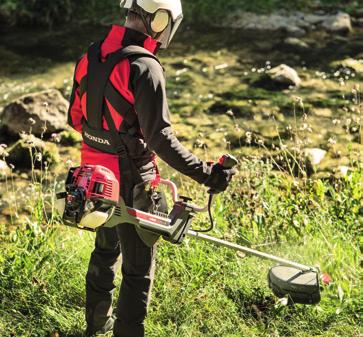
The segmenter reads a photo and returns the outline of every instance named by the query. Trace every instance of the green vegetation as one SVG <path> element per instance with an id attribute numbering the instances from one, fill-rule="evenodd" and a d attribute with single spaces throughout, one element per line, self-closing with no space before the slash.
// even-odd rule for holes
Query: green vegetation
<path id="1" fill-rule="evenodd" d="M 188 239 L 181 247 L 171 245 L 164 242 L 160 245 L 158 257 L 158 269 L 151 310 L 147 323 L 148 337 L 191 336 L 359 336 L 358 318 L 359 304 L 359 258 L 358 227 L 362 218 L 363 170 L 357 168 L 345 178 L 333 184 L 319 180 L 297 184 L 272 171 L 272 166 L 257 160 L 242 159 L 240 171 L 245 172 L 229 191 L 218 199 L 215 212 L 218 227 L 214 235 L 236 242 L 260 245 L 262 250 L 278 254 L 316 265 L 332 276 L 333 282 L 324 289 L 322 304 L 312 307 L 298 306 L 286 307 L 272 296 L 266 285 L 266 279 L 269 263 L 250 257 L 242 258 L 231 251 Z M 2 296 L 0 307 L 0 330 L 3 336 L 48 336 L 55 331 L 60 331 L 62 336 L 80 336 L 84 328 L 83 312 L 84 300 L 84 277 L 93 242 L 92 234 L 61 227 L 54 219 L 45 217 L 44 208 L 49 210 L 53 185 L 48 186 L 45 179 L 41 185 L 50 187 L 43 192 L 39 183 L 33 182 L 34 194 L 29 200 L 32 211 L 22 225 L 14 230 L 3 228 L 1 232 L 2 252 L 0 263 L 0 289 Z M 194 185 L 183 183 L 182 188 L 202 202 L 202 197 Z M 194 226 L 205 226 L 206 220 L 199 217 Z"/>
<path id="2" fill-rule="evenodd" d="M 161 57 L 167 71 L 170 103 L 174 125 L 180 139 L 204 159 L 216 159 L 219 154 L 231 151 L 241 159 L 239 173 L 230 189 L 218 198 L 214 210 L 217 226 L 212 235 L 308 264 L 317 265 L 332 276 L 332 283 L 324 288 L 322 302 L 316 306 L 287 306 L 273 296 L 267 286 L 266 275 L 271 263 L 189 239 L 180 248 L 161 241 L 158 254 L 158 266 L 150 312 L 147 322 L 147 337 L 357 337 L 361 335 L 359 266 L 360 252 L 359 234 L 363 217 L 362 119 L 360 89 L 362 74 L 349 68 L 349 76 L 343 72 L 352 62 L 346 62 L 347 55 L 357 60 L 362 58 L 362 39 L 358 34 L 350 36 L 345 45 L 330 45 L 326 38 L 319 40 L 319 46 L 308 56 L 276 51 L 274 45 L 280 42 L 253 39 L 222 31 L 203 34 L 188 31 L 176 39 L 170 51 Z M 81 336 L 84 329 L 85 274 L 95 235 L 63 227 L 51 216 L 53 191 L 61 189 L 68 160 L 79 162 L 79 136 L 70 131 L 59 134 L 60 144 L 51 144 L 56 159 L 58 150 L 62 161 L 49 170 L 19 171 L 17 167 L 5 175 L 0 170 L 0 336 L 38 337 L 53 336 Z M 16 32 L 2 37 L 0 64 L 0 102 L 2 106 L 20 95 L 50 87 L 58 88 L 66 97 L 70 93 L 74 62 L 89 42 L 104 35 L 105 28 L 87 26 L 77 30 L 72 27 L 54 32 L 28 32 L 26 39 Z M 260 69 L 285 62 L 296 69 L 303 80 L 300 89 L 275 92 L 256 87 Z M 190 196 L 199 204 L 206 201 L 200 187 L 161 164 L 162 174 L 178 183 L 182 194 Z M 305 147 L 317 147 L 327 151 L 321 163 L 314 165 L 304 157 Z M 208 220 L 206 215 L 199 215 L 193 226 L 204 227 Z M 203 2 L 194 0 L 195 6 Z M 270 7 L 278 2 L 269 2 Z"/>
<path id="3" fill-rule="evenodd" d="M 44 25 L 50 27 L 72 21 L 77 21 L 91 18 L 95 21 L 99 21 L 108 16 L 119 12 L 118 4 L 119 0 L 93 1 L 80 0 L 76 2 L 68 0 L 54 0 L 50 1 L 38 0 L 33 1 L 23 0 L 4 0 L 0 6 L 0 20 L 8 24 L 31 25 Z M 257 0 L 253 1 L 245 0 L 217 0 L 213 1 L 199 0 L 185 0 L 183 1 L 187 22 L 197 24 L 204 24 L 221 18 L 237 9 L 256 12 L 269 12 L 276 9 L 287 9 L 295 10 L 300 9 L 304 10 L 315 5 L 315 1 L 311 0 Z M 340 6 L 345 10 L 355 9 L 359 6 L 358 2 L 351 0 L 342 2 L 341 0 L 322 0 L 322 5 L 328 8 Z"/>

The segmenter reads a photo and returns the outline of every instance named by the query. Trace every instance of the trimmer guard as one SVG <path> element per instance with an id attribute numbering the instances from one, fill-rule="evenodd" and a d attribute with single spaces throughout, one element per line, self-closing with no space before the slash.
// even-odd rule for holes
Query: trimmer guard
<path id="1" fill-rule="evenodd" d="M 318 272 L 313 270 L 305 271 L 296 268 L 279 265 L 270 269 L 268 276 L 268 280 L 269 286 L 277 297 L 282 298 L 288 295 L 289 299 L 292 303 L 309 304 L 315 304 L 319 303 L 321 298 L 320 293 L 319 277 Z"/>

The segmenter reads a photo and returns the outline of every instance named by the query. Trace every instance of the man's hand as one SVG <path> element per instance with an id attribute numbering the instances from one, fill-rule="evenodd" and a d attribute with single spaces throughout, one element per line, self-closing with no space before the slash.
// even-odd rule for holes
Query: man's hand
<path id="1" fill-rule="evenodd" d="M 209 193 L 213 194 L 217 194 L 222 192 L 226 190 L 232 178 L 237 172 L 235 169 L 231 168 L 224 168 L 221 164 L 217 163 L 212 166 L 211 173 L 204 185 L 210 188 Z"/>

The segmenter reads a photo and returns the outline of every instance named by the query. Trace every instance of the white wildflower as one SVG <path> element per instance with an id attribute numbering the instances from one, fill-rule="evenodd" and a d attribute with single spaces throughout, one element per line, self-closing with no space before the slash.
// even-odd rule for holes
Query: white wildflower
<path id="1" fill-rule="evenodd" d="M 337 142 L 335 138 L 333 137 L 332 137 L 328 139 L 328 143 L 331 145 L 335 145 Z"/>
<path id="2" fill-rule="evenodd" d="M 251 144 L 252 142 L 252 133 L 248 131 L 247 133 L 246 131 L 246 142 L 247 144 Z"/>
<path id="3" fill-rule="evenodd" d="M 233 111 L 232 110 L 232 109 L 229 110 L 225 113 L 229 116 L 233 117 L 234 115 Z"/>
<path id="4" fill-rule="evenodd" d="M 36 161 L 40 161 L 38 162 L 42 161 L 43 155 L 42 157 L 42 153 L 38 152 L 35 156 Z"/>

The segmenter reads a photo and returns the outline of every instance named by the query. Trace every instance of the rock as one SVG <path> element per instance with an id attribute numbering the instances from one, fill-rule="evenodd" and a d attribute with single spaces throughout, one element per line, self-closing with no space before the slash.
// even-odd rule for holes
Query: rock
<path id="1" fill-rule="evenodd" d="M 308 44 L 300 39 L 299 39 L 295 37 L 289 37 L 284 40 L 284 45 L 287 47 L 293 49 L 291 50 L 304 51 L 310 50 L 310 48 Z"/>
<path id="2" fill-rule="evenodd" d="M 288 34 L 289 35 L 295 37 L 301 37 L 305 36 L 307 32 L 303 29 L 297 26 L 290 25 L 292 26 L 286 26 L 286 31 Z"/>
<path id="3" fill-rule="evenodd" d="M 351 18 L 350 18 L 349 14 L 340 12 L 335 15 L 333 15 L 329 17 L 322 23 L 322 27 L 326 29 L 329 32 L 343 34 L 347 34 L 351 32 L 352 30 Z"/>
<path id="4" fill-rule="evenodd" d="M 290 86 L 296 87 L 300 86 L 301 80 L 297 72 L 292 68 L 284 64 L 280 64 L 282 65 L 277 66 L 266 72 L 266 74 L 262 76 L 258 83 L 261 86 L 270 89 L 286 89 L 292 87 Z"/>
<path id="5" fill-rule="evenodd" d="M 224 21 L 221 25 L 227 28 L 241 28 L 247 30 L 251 30 L 263 32 L 273 32 L 290 33 L 295 36 L 301 36 L 306 34 L 305 30 L 306 24 L 304 25 L 302 21 L 300 25 L 296 24 L 298 22 L 302 20 L 293 15 L 286 15 L 286 13 L 281 13 L 277 12 L 269 15 L 263 15 L 242 11 L 237 11 L 231 15 L 228 19 Z"/>
<path id="6" fill-rule="evenodd" d="M 239 118 L 243 118 L 250 119 L 254 116 L 249 106 L 247 105 L 242 104 L 238 105 L 239 104 L 232 105 L 225 101 L 218 101 L 209 107 L 208 112 L 211 114 L 217 114 L 221 115 L 225 114 L 234 116 Z"/>
<path id="7" fill-rule="evenodd" d="M 48 167 L 60 162 L 58 150 L 56 145 L 52 143 L 42 141 L 41 139 L 37 138 L 33 135 L 21 135 L 21 139 L 16 142 L 9 150 L 9 155 L 7 158 L 7 162 L 14 165 L 15 169 L 28 169 L 44 167 L 46 163 Z"/>
<path id="8" fill-rule="evenodd" d="M 319 25 L 324 22 L 325 19 L 326 21 L 327 16 L 324 16 L 324 14 L 318 14 L 311 13 L 307 14 L 304 14 L 303 16 L 303 20 L 306 21 L 309 25 L 313 25 L 315 26 Z"/>
<path id="9" fill-rule="evenodd" d="M 327 118 L 331 118 L 332 116 L 332 110 L 329 108 L 314 108 L 312 111 L 315 116 Z"/>
<path id="10" fill-rule="evenodd" d="M 325 31 L 326 30 L 333 33 L 344 34 L 349 33 L 352 29 L 351 19 L 349 14 L 341 12 L 334 14 L 326 14 L 321 11 L 309 14 L 298 11 L 288 12 L 281 10 L 268 15 L 252 13 L 240 10 L 238 11 L 234 11 L 227 19 L 222 22 L 216 22 L 215 26 L 227 28 L 250 30 L 258 32 L 283 33 L 296 37 L 304 36 L 308 31 L 317 30 Z"/>
<path id="11" fill-rule="evenodd" d="M 273 159 L 272 164 L 273 168 L 279 170 L 279 171 L 283 170 L 287 173 L 291 174 L 292 176 L 299 177 L 305 176 L 310 177 L 316 172 L 309 158 L 305 156 L 295 157 L 292 153 L 288 152 L 281 152 L 272 156 Z M 271 156 L 267 156 L 262 160 L 271 160 Z"/>
<path id="12" fill-rule="evenodd" d="M 358 10 L 354 11 L 353 16 L 357 18 L 363 18 L 363 8 L 359 8 L 361 9 L 356 9 Z"/>
<path id="13" fill-rule="evenodd" d="M 363 27 L 363 18 L 360 18 L 355 21 L 355 25 L 358 27 Z"/>
<path id="14" fill-rule="evenodd" d="M 327 153 L 327 151 L 317 148 L 311 148 L 309 149 L 305 149 L 305 154 L 306 156 L 310 161 L 312 165 L 319 165 L 326 155 Z"/>
<path id="15" fill-rule="evenodd" d="M 363 73 L 363 59 L 359 59 L 347 58 L 347 59 L 336 61 L 331 63 L 330 66 L 333 68 L 341 70 L 343 68 L 349 68 L 353 70 L 357 73 Z"/>
<path id="16" fill-rule="evenodd" d="M 64 130 L 67 124 L 67 118 L 68 102 L 61 94 L 58 90 L 53 89 L 42 92 L 23 96 L 5 107 L 2 116 L 2 123 L 6 128 L 10 134 L 18 135 L 22 132 L 29 132 L 30 128 L 33 134 L 39 137 L 43 134 L 51 134 L 57 131 Z M 43 129 L 46 124 L 46 130 Z"/>
<path id="17" fill-rule="evenodd" d="M 350 168 L 346 166 L 339 166 L 337 169 L 337 173 L 338 173 L 345 177 L 346 176 L 347 176 L 350 170 Z"/>

